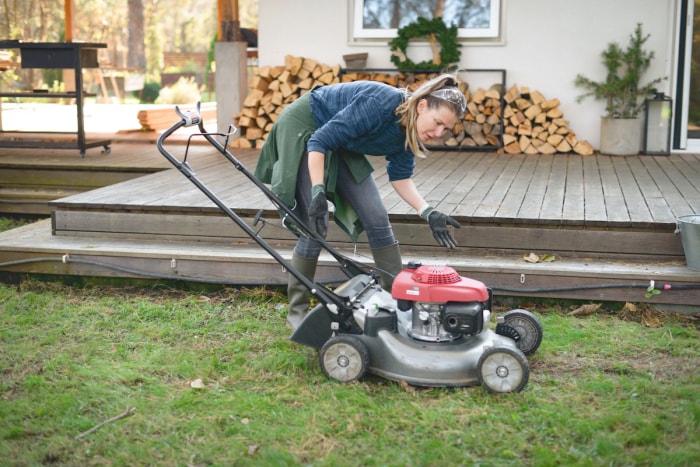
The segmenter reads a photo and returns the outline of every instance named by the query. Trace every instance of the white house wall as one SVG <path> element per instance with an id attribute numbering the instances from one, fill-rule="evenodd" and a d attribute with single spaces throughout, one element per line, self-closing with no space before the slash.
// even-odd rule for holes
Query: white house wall
<path id="1" fill-rule="evenodd" d="M 605 72 L 599 56 L 610 41 L 626 45 L 637 23 L 642 23 L 644 33 L 651 35 L 646 47 L 657 55 L 645 79 L 650 80 L 659 76 L 669 76 L 659 89 L 671 94 L 673 79 L 673 60 L 671 55 L 675 49 L 676 35 L 674 22 L 677 0 L 501 0 L 501 40 L 498 44 L 465 43 L 462 49 L 460 68 L 504 68 L 507 72 L 507 86 L 514 84 L 538 90 L 548 98 L 559 97 L 564 115 L 579 138 L 587 140 L 596 148 L 599 143 L 599 118 L 604 112 L 604 103 L 588 99 L 578 104 L 575 99 L 582 91 L 573 84 L 577 72 L 594 79 L 603 79 Z M 354 44 L 351 39 L 351 24 L 352 0 L 259 0 L 259 65 L 282 65 L 287 54 L 312 58 L 322 63 L 344 65 L 342 55 L 350 53 L 369 52 L 368 68 L 392 68 L 387 40 Z M 415 62 L 430 57 L 430 50 L 426 44 L 409 47 L 408 54 Z M 489 86 L 485 83 L 475 82 L 474 87 Z"/>

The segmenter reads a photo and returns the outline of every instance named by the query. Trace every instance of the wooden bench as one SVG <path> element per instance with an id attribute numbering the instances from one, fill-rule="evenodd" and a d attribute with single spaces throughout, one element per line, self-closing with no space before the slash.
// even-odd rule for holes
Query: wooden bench
<path id="1" fill-rule="evenodd" d="M 177 118 L 173 110 L 173 105 L 161 108 L 145 109 L 139 111 L 137 116 L 140 124 L 143 131 L 161 131 L 171 127 L 177 120 Z M 214 120 L 217 118 L 216 104 L 203 104 L 201 110 L 201 116 L 204 122 Z"/>
<path id="2" fill-rule="evenodd" d="M 208 54 L 203 52 L 163 52 L 163 61 L 164 69 L 173 68 L 187 68 L 193 65 L 199 68 L 206 68 L 208 63 Z"/>

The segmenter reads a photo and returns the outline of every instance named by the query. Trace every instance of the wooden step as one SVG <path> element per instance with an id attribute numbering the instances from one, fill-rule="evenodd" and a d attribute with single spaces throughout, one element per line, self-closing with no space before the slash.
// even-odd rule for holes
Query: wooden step
<path id="1" fill-rule="evenodd" d="M 150 171 L 125 171 L 103 170 L 48 169 L 27 168 L 17 168 L 8 170 L 0 170 L 0 185 L 7 185 L 33 187 L 52 187 L 61 186 L 79 188 L 83 191 L 111 185 L 154 172 Z"/>
<path id="2" fill-rule="evenodd" d="M 19 185 L 11 186 L 0 186 L 0 212 L 16 214 L 47 215 L 52 214 L 49 205 L 50 201 L 79 193 L 85 189 L 74 187 L 52 186 L 39 186 Z"/>
<path id="3" fill-rule="evenodd" d="M 0 234 L 0 270 L 7 274 L 25 273 L 172 280 L 241 285 L 261 285 L 281 286 L 286 284 L 287 274 L 284 268 L 252 240 L 224 242 L 163 241 L 144 238 L 132 239 L 97 236 L 51 236 L 51 221 L 45 220 Z M 528 263 L 516 252 L 493 254 L 481 249 L 462 248 L 452 251 L 441 248 L 418 248 L 407 246 L 402 248 L 402 262 L 419 261 L 425 264 L 448 264 L 464 276 L 479 280 L 493 288 L 496 296 L 548 297 L 600 301 L 615 301 L 648 302 L 661 305 L 679 305 L 697 310 L 700 299 L 700 271 L 690 271 L 682 260 L 664 261 L 644 256 L 635 261 L 594 260 L 584 257 L 559 258 L 551 262 Z M 321 258 L 316 280 L 323 282 L 339 282 L 345 279 L 334 260 L 325 253 Z M 370 252 L 360 244 L 355 251 L 352 245 L 340 245 L 341 252 L 364 263 L 372 264 Z M 273 248 L 287 259 L 291 257 L 293 242 L 280 241 L 273 244 Z M 649 298 L 645 297 L 645 290 L 653 280 L 658 287 L 668 284 L 671 288 Z"/>
<path id="4" fill-rule="evenodd" d="M 622 230 L 591 229 L 570 227 L 565 229 L 547 228 L 534 224 L 523 223 L 508 225 L 480 224 L 459 219 L 463 224 L 462 228 L 454 230 L 454 236 L 461 247 L 488 250 L 509 250 L 522 253 L 531 252 L 545 252 L 552 255 L 586 255 L 599 258 L 608 257 L 620 258 L 655 257 L 664 260 L 683 259 L 683 252 L 681 239 L 672 228 L 658 231 L 626 229 Z M 204 240 L 212 242 L 226 242 L 248 240 L 248 235 L 230 219 L 213 207 L 205 213 L 188 210 L 147 210 L 142 208 L 139 212 L 55 209 L 53 213 L 55 236 L 95 236 L 127 238 L 147 238 L 191 242 Z M 416 217 L 413 222 L 392 218 L 395 236 L 401 245 L 416 247 L 433 247 L 435 242 L 427 224 Z M 269 222 L 262 235 L 273 241 L 293 240 L 294 236 L 282 227 L 277 212 L 264 205 L 263 217 Z M 333 242 L 348 243 L 348 236 L 331 222 L 328 239 Z M 257 210 L 234 210 L 251 226 Z M 366 244 L 366 237 L 362 235 L 359 243 Z"/>

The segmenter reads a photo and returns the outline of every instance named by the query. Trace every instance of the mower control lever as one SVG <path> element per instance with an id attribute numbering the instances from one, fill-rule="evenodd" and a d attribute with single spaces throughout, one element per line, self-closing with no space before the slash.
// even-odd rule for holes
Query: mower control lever
<path id="1" fill-rule="evenodd" d="M 256 214 L 253 220 L 253 226 L 257 226 L 257 225 L 261 220 L 264 226 L 265 222 L 266 224 L 266 220 L 262 218 L 263 212 L 263 210 L 259 210 Z"/>
<path id="2" fill-rule="evenodd" d="M 256 235 L 259 234 L 266 225 L 267 224 L 267 220 L 262 217 L 263 213 L 263 210 L 259 210 L 254 217 L 252 224 L 255 227 L 257 227 L 258 223 L 262 224 L 256 232 Z"/>
<path id="3" fill-rule="evenodd" d="M 202 122 L 200 109 L 201 107 L 201 102 L 197 101 L 196 110 L 189 110 L 182 112 L 178 106 L 175 107 L 175 113 L 183 119 L 185 128 L 186 127 L 198 125 Z"/>

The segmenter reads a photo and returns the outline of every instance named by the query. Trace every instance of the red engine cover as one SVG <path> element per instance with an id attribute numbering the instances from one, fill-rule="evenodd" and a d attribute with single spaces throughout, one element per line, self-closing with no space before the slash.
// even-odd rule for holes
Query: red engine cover
<path id="1" fill-rule="evenodd" d="M 482 282 L 460 276 L 453 268 L 447 266 L 433 265 L 425 265 L 414 269 L 412 268 L 402 270 L 395 278 L 392 288 L 392 297 L 397 300 L 404 300 L 427 303 L 466 302 L 472 302 L 477 301 L 482 302 L 488 300 L 489 296 L 487 288 Z"/>

